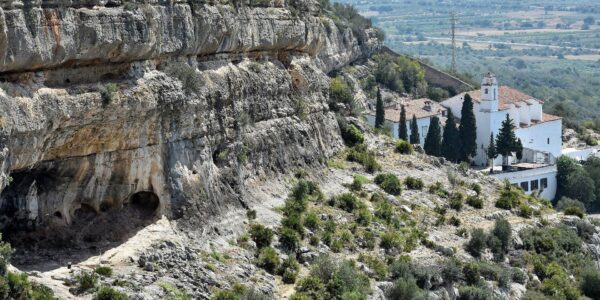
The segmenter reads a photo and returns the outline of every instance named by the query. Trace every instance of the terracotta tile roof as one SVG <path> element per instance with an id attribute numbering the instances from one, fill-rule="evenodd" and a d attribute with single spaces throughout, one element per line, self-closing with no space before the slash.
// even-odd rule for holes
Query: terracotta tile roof
<path id="1" fill-rule="evenodd" d="M 543 104 L 543 101 L 535 98 L 520 91 L 515 89 L 508 86 L 499 86 L 499 110 L 505 110 L 510 108 L 510 104 L 514 104 L 516 107 L 520 107 L 520 103 L 524 102 L 526 103 L 533 104 L 532 101 L 536 101 Z M 460 94 L 463 96 L 468 93 L 474 101 L 479 102 L 481 101 L 481 89 Z"/>
<path id="2" fill-rule="evenodd" d="M 385 116 L 386 120 L 394 122 L 399 122 L 400 118 L 400 105 L 404 105 L 406 113 L 406 117 L 407 121 L 411 120 L 413 115 L 415 115 L 417 119 L 428 118 L 437 115 L 441 114 L 448 110 L 440 104 L 430 99 L 422 98 L 423 99 L 418 99 L 406 101 L 394 106 L 385 109 Z M 426 111 L 426 102 L 430 102 L 431 109 Z M 374 112 L 369 112 L 369 114 L 374 115 Z"/>

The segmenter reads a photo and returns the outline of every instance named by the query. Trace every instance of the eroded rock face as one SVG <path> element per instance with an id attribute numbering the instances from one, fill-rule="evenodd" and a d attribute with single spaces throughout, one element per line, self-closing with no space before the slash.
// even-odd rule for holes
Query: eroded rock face
<path id="1" fill-rule="evenodd" d="M 139 192 L 159 202 L 147 216 L 166 215 L 173 218 L 183 217 L 191 224 L 202 224 L 230 208 L 244 206 L 245 181 L 256 176 L 269 176 L 295 168 L 321 163 L 341 147 L 337 124 L 327 105 L 329 82 L 325 73 L 368 55 L 380 46 L 373 32 L 364 32 L 357 37 L 348 29 L 340 30 L 328 20 L 319 16 L 316 4 L 303 1 L 294 6 L 256 8 L 210 5 L 196 1 L 174 1 L 170 4 L 124 6 L 118 1 L 74 1 L 71 7 L 58 7 L 50 0 L 41 7 L 39 1 L 7 4 L 4 0 L 0 14 L 0 75 L 4 80 L 0 94 L 0 112 L 7 137 L 3 143 L 3 176 L 0 184 L 3 188 L 1 208 L 4 225 L 28 228 L 73 224 L 79 217 L 123 210 L 132 206 Z"/>

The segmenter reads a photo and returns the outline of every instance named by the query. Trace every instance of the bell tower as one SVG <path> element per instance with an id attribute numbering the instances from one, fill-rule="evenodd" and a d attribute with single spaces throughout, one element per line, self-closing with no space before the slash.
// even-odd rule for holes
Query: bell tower
<path id="1" fill-rule="evenodd" d="M 493 112 L 498 110 L 498 101 L 499 97 L 498 84 L 496 77 L 491 73 L 487 73 L 484 77 L 482 81 L 481 88 L 481 109 L 487 111 Z"/>

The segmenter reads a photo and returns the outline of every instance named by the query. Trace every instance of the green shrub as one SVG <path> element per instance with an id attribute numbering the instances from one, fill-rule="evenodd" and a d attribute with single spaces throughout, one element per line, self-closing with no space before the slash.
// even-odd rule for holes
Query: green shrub
<path id="1" fill-rule="evenodd" d="M 580 217 L 578 218 L 583 218 L 585 214 L 583 210 L 581 208 L 577 207 L 568 207 L 563 211 L 565 215 L 572 215 Z"/>
<path id="2" fill-rule="evenodd" d="M 462 193 L 458 192 L 454 192 L 451 196 L 449 200 L 449 204 L 450 208 L 460 211 L 462 208 L 464 199 L 464 195 Z"/>
<path id="3" fill-rule="evenodd" d="M 338 206 L 339 207 L 344 210 L 348 212 L 353 212 L 359 206 L 360 202 L 360 201 L 354 194 L 350 193 L 345 193 L 340 195 L 336 198 L 336 202 Z"/>
<path id="4" fill-rule="evenodd" d="M 437 182 L 429 186 L 428 191 L 429 189 L 429 193 L 434 194 L 440 196 L 438 197 L 446 198 L 449 196 L 449 192 L 446 190 L 444 188 L 441 182 Z"/>
<path id="5" fill-rule="evenodd" d="M 521 202 L 521 198 L 523 194 L 521 190 L 511 186 L 510 183 L 505 183 L 505 185 L 502 189 L 500 197 L 496 203 L 496 207 L 503 209 L 510 210 L 514 208 L 518 207 Z"/>
<path id="6" fill-rule="evenodd" d="M 380 174 L 376 176 L 374 181 L 378 185 L 387 193 L 393 195 L 400 195 L 402 190 L 400 181 L 396 175 L 388 173 L 384 174 Z"/>
<path id="7" fill-rule="evenodd" d="M 471 238 L 467 244 L 465 246 L 465 250 L 470 253 L 473 257 L 480 257 L 482 253 L 486 246 L 487 240 L 487 236 L 483 230 L 484 229 L 477 228 L 479 229 L 474 229 L 471 234 Z"/>
<path id="8" fill-rule="evenodd" d="M 581 289 L 584 294 L 588 297 L 592 299 L 600 299 L 600 271 L 593 267 L 587 267 L 582 274 L 581 285 Z"/>
<path id="9" fill-rule="evenodd" d="M 410 176 L 405 179 L 405 184 L 407 187 L 408 188 L 414 190 L 422 190 L 424 186 L 424 184 L 422 180 L 417 178 L 411 177 Z"/>
<path id="10" fill-rule="evenodd" d="M 468 196 L 466 200 L 466 203 L 470 206 L 477 209 L 482 209 L 483 207 L 483 201 L 480 197 L 472 195 L 470 196 Z"/>
<path id="11" fill-rule="evenodd" d="M 508 288 L 510 285 L 512 277 L 512 273 L 507 271 L 508 270 L 504 270 L 500 272 L 498 280 L 498 286 L 502 288 Z"/>
<path id="12" fill-rule="evenodd" d="M 281 223 L 283 227 L 286 227 L 295 231 L 301 236 L 299 237 L 304 237 L 305 233 L 302 218 L 300 213 L 294 213 L 286 216 L 282 219 Z"/>
<path id="13" fill-rule="evenodd" d="M 421 299 L 419 298 L 422 294 L 422 291 L 417 284 L 416 279 L 411 276 L 409 277 L 404 277 L 400 278 L 394 282 L 394 284 L 388 293 L 388 298 L 398 300 L 406 300 Z"/>
<path id="14" fill-rule="evenodd" d="M 384 233 L 383 233 L 380 238 L 380 247 L 386 250 L 397 249 L 398 251 L 402 251 L 402 241 L 401 237 L 397 232 L 393 231 L 388 231 Z"/>
<path id="15" fill-rule="evenodd" d="M 396 152 L 400 153 L 401 154 L 411 154 L 415 151 L 414 150 L 412 146 L 409 142 L 403 140 L 399 140 L 396 144 Z"/>
<path id="16" fill-rule="evenodd" d="M 278 268 L 280 263 L 280 259 L 276 251 L 271 247 L 265 247 L 261 249 L 260 248 L 256 265 L 266 270 L 268 273 L 274 273 Z"/>
<path id="17" fill-rule="evenodd" d="M 471 189 L 475 192 L 477 196 L 480 196 L 482 190 L 481 185 L 477 184 L 479 183 L 474 183 L 471 185 Z"/>
<path id="18" fill-rule="evenodd" d="M 461 220 L 455 216 L 452 216 L 448 221 L 449 224 L 453 226 L 458 227 L 461 225 Z"/>
<path id="19" fill-rule="evenodd" d="M 526 273 L 517 268 L 513 268 L 511 274 L 512 272 L 512 281 L 513 281 L 520 284 L 524 284 L 526 283 L 528 278 Z"/>
<path id="20" fill-rule="evenodd" d="M 106 286 L 101 286 L 96 293 L 93 298 L 95 300 L 127 300 L 131 298 L 125 294 L 110 287 Z"/>
<path id="21" fill-rule="evenodd" d="M 321 221 L 317 215 L 317 214 L 313 212 L 310 212 L 306 214 L 303 221 L 304 226 L 308 228 L 313 231 L 315 231 L 319 228 Z"/>
<path id="22" fill-rule="evenodd" d="M 114 83 L 109 83 L 105 85 L 100 87 L 100 92 L 103 102 L 104 105 L 107 105 L 113 102 L 116 96 L 119 89 L 118 85 Z"/>
<path id="23" fill-rule="evenodd" d="M 481 275 L 480 272 L 479 265 L 475 263 L 467 263 L 463 268 L 463 273 L 465 280 L 465 282 L 469 285 L 475 285 L 479 284 Z"/>
<path id="24" fill-rule="evenodd" d="M 467 286 L 459 288 L 459 300 L 486 300 L 493 299 L 492 294 L 490 291 L 483 287 Z"/>
<path id="25" fill-rule="evenodd" d="M 251 209 L 246 212 L 247 217 L 249 220 L 253 220 L 256 219 L 257 215 L 257 214 L 256 210 Z"/>
<path id="26" fill-rule="evenodd" d="M 356 219 L 357 224 L 364 226 L 369 226 L 371 222 L 372 218 L 372 214 L 366 207 L 362 207 L 364 208 L 359 209 L 357 214 Z"/>
<path id="27" fill-rule="evenodd" d="M 531 217 L 533 214 L 533 209 L 528 205 L 524 203 L 521 203 L 519 206 L 519 215 L 524 218 L 531 218 Z"/>
<path id="28" fill-rule="evenodd" d="M 191 93 L 200 94 L 203 84 L 202 76 L 196 71 L 196 69 L 184 63 L 177 63 L 167 67 L 165 71 L 170 76 L 176 78 L 181 81 L 184 91 L 188 94 L 193 94 Z"/>
<path id="29" fill-rule="evenodd" d="M 310 275 L 301 279 L 298 283 L 296 289 L 297 292 L 309 298 L 307 299 L 326 299 L 326 294 L 325 285 L 319 277 L 314 275 Z M 303 298 L 297 298 L 300 299 L 305 299 Z"/>
<path id="30" fill-rule="evenodd" d="M 462 269 L 459 262 L 455 259 L 451 259 L 447 261 L 442 269 L 442 278 L 443 276 L 445 282 L 450 283 L 458 282 L 460 279 L 462 275 Z"/>
<path id="31" fill-rule="evenodd" d="M 290 252 L 294 252 L 299 248 L 300 240 L 298 233 L 294 230 L 287 227 L 282 227 L 279 231 L 279 241 L 281 245 L 286 251 Z"/>
<path id="32" fill-rule="evenodd" d="M 564 211 L 567 208 L 571 207 L 575 207 L 579 208 L 583 211 L 585 211 L 585 205 L 581 202 L 580 201 L 565 197 L 563 197 L 557 202 L 556 206 L 556 210 L 560 211 Z"/>
<path id="33" fill-rule="evenodd" d="M 82 271 L 76 276 L 76 280 L 78 288 L 81 291 L 85 291 L 96 287 L 98 279 L 95 273 Z M 10 278 L 9 276 L 9 280 L 10 282 Z"/>
<path id="34" fill-rule="evenodd" d="M 511 245 L 511 241 L 512 231 L 511 226 L 509 222 L 503 218 L 500 218 L 495 220 L 495 225 L 491 233 L 491 237 L 488 241 L 488 244 L 497 259 L 501 259 L 504 258 L 504 254 L 507 253 Z"/>
<path id="35" fill-rule="evenodd" d="M 364 144 L 360 144 L 355 146 L 350 149 L 347 155 L 347 160 L 350 161 L 359 163 L 364 166 L 366 171 L 369 173 L 373 173 L 377 171 L 381 170 L 381 166 L 376 162 L 375 155 L 372 151 L 368 151 L 366 146 Z"/>
<path id="36" fill-rule="evenodd" d="M 283 282 L 289 284 L 291 284 L 295 282 L 299 272 L 300 266 L 295 257 L 291 255 L 286 258 L 288 259 L 283 260 L 278 272 L 282 277 Z"/>
<path id="37" fill-rule="evenodd" d="M 373 272 L 376 280 L 383 280 L 387 278 L 388 274 L 388 267 L 386 263 L 377 257 L 376 256 L 366 255 L 361 253 L 359 256 L 359 261 L 360 261 L 366 264 Z"/>
<path id="38" fill-rule="evenodd" d="M 385 221 L 388 223 L 392 222 L 392 221 L 394 217 L 394 210 L 393 205 L 386 201 L 383 201 L 378 204 L 376 209 L 375 212 L 375 216 L 380 219 Z"/>
<path id="39" fill-rule="evenodd" d="M 48 287 L 41 285 L 33 283 L 31 288 L 31 299 L 38 300 L 55 300 L 56 298 L 54 295 L 52 290 Z M 124 299 L 129 299 L 127 298 L 121 298 Z"/>
<path id="40" fill-rule="evenodd" d="M 272 239 L 274 234 L 272 230 L 260 224 L 253 224 L 250 230 L 250 234 L 252 239 L 256 244 L 257 248 L 261 248 L 270 246 Z"/>
<path id="41" fill-rule="evenodd" d="M 327 282 L 326 286 L 329 293 L 333 298 L 340 299 L 344 299 L 352 294 L 351 298 L 356 299 L 358 298 L 365 299 L 370 290 L 370 283 L 368 278 L 357 270 L 353 261 L 345 261 L 340 264 L 333 274 L 332 278 Z"/>
<path id="42" fill-rule="evenodd" d="M 363 179 L 364 177 L 356 175 L 354 175 L 352 184 L 349 186 L 350 190 L 357 192 L 362 190 L 363 183 L 364 183 Z"/>
<path id="43" fill-rule="evenodd" d="M 355 125 L 351 124 L 347 124 L 347 122 L 340 122 L 341 116 L 338 120 L 338 124 L 340 125 L 340 129 L 342 138 L 347 146 L 351 147 L 360 144 L 364 143 L 364 135 Z"/>
<path id="44" fill-rule="evenodd" d="M 97 268 L 96 266 L 95 272 L 100 275 L 106 277 L 111 277 L 113 273 L 113 271 L 111 267 L 107 266 L 98 266 Z"/>

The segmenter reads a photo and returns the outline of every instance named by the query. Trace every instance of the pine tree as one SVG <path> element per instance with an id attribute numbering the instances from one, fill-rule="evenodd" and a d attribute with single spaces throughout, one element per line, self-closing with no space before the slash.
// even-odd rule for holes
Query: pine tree
<path id="1" fill-rule="evenodd" d="M 459 126 L 459 135 L 461 144 L 460 159 L 462 161 L 468 162 L 470 158 L 476 155 L 477 147 L 476 138 L 477 132 L 476 121 L 475 116 L 473 110 L 473 102 L 471 96 L 466 93 L 463 103 L 461 111 L 461 122 Z"/>
<path id="2" fill-rule="evenodd" d="M 385 115 L 384 106 L 382 98 L 380 89 L 378 87 L 377 93 L 375 123 L 375 127 L 378 128 L 383 128 L 383 126 L 385 122 Z"/>
<path id="3" fill-rule="evenodd" d="M 493 133 L 491 133 L 490 138 L 490 142 L 486 152 L 487 156 L 490 161 L 491 169 L 490 168 L 490 173 L 493 173 L 494 164 L 494 160 L 498 157 L 498 155 L 494 140 L 494 136 Z"/>
<path id="4" fill-rule="evenodd" d="M 410 143 L 413 144 L 420 144 L 420 138 L 419 133 L 417 120 L 415 115 L 413 113 L 412 123 L 411 121 L 411 126 Z"/>
<path id="5" fill-rule="evenodd" d="M 459 135 L 453 115 L 450 109 L 448 109 L 448 117 L 444 128 L 442 144 L 441 149 L 442 156 L 448 160 L 453 162 L 457 162 L 460 157 L 460 144 Z"/>
<path id="6" fill-rule="evenodd" d="M 437 116 L 433 116 L 430 121 L 430 125 L 425 139 L 424 148 L 425 153 L 429 155 L 436 156 L 441 156 L 441 130 L 439 120 Z"/>
<path id="7" fill-rule="evenodd" d="M 404 105 L 401 106 L 399 129 L 398 136 L 398 138 L 405 141 L 408 141 L 408 134 L 406 118 L 406 113 Z"/>
<path id="8" fill-rule="evenodd" d="M 517 150 L 517 140 L 514 131 L 514 126 L 508 114 L 507 114 L 505 119 L 502 123 L 499 133 L 496 138 L 496 145 L 497 153 L 503 156 L 503 167 L 508 165 L 508 158 L 513 155 L 511 153 Z"/>

